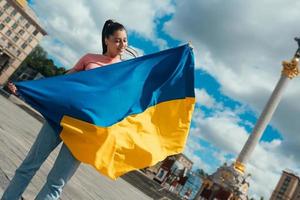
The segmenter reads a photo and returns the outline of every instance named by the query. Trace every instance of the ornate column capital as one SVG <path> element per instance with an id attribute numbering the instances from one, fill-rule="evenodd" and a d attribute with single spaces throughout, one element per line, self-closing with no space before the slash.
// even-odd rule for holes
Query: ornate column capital
<path id="1" fill-rule="evenodd" d="M 283 74 L 289 78 L 291 79 L 299 75 L 300 71 L 299 73 L 298 63 L 299 65 L 299 58 L 293 58 L 290 62 L 288 61 L 283 61 L 282 63 L 283 67 L 282 74 Z"/>
<path id="2" fill-rule="evenodd" d="M 242 163 L 238 161 L 235 161 L 234 166 L 235 169 L 241 173 L 244 174 L 245 170 L 245 165 Z"/>

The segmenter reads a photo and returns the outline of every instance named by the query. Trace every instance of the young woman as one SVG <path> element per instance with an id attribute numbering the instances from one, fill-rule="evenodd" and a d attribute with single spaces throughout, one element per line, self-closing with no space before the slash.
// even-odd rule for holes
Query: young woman
<path id="1" fill-rule="evenodd" d="M 1 200 L 16 200 L 20 199 L 22 194 L 39 168 L 49 155 L 61 142 L 59 135 L 51 126 L 48 122 L 45 122 L 29 152 L 25 159 L 16 171 L 14 176 L 9 185 L 4 192 Z M 126 51 L 127 45 L 127 34 L 123 25 L 117 22 L 108 19 L 103 26 L 102 35 L 102 40 L 103 54 L 87 54 L 80 59 L 77 63 L 68 73 L 74 73 L 80 71 L 92 69 L 121 61 L 121 55 Z M 76 171 L 80 164 L 80 163 L 71 153 L 64 143 L 61 148 L 53 167 L 49 173 L 45 184 L 36 197 L 36 200 L 55 200 L 60 197 L 63 188 Z M 17 87 L 11 83 L 8 86 L 12 93 L 17 94 Z M 134 53 L 130 52 L 129 53 L 134 55 Z"/>

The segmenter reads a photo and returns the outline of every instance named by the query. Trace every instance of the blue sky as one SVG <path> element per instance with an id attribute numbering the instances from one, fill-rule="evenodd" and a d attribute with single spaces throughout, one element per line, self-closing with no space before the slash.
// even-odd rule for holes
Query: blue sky
<path id="1" fill-rule="evenodd" d="M 55 0 L 51 1 L 41 0 L 31 1 L 31 5 L 48 33 L 41 44 L 58 65 L 70 68 L 84 54 L 90 52 L 101 52 L 100 31 L 105 20 L 109 18 L 116 19 L 127 27 L 130 45 L 140 50 L 146 54 L 177 46 L 191 41 L 194 48 L 196 62 L 195 81 L 197 100 L 191 131 L 185 152 L 194 162 L 194 168 L 202 168 L 210 173 L 214 172 L 218 166 L 225 162 L 232 163 L 237 156 L 251 131 L 261 111 L 280 77 L 281 61 L 290 59 L 297 47 L 292 38 L 300 34 L 300 28 L 296 25 L 300 16 L 300 3 L 295 0 L 287 0 L 287 2 L 266 0 L 254 0 L 250 2 L 242 2 L 237 0 L 227 1 L 208 1 L 192 0 L 180 1 L 174 0 L 158 1 L 119 0 L 111 1 L 93 0 L 89 1 L 79 0 L 75 3 L 70 0 Z M 300 139 L 300 126 L 298 122 L 300 115 L 300 109 L 297 105 L 300 95 L 300 79 L 290 80 L 280 104 L 264 134 L 251 157 L 246 170 L 252 174 L 250 193 L 253 197 L 262 196 L 268 197 L 274 188 L 283 169 L 289 168 L 299 173 L 300 169 L 298 164 L 300 159 L 297 155 L 300 149 L 299 145 Z"/>

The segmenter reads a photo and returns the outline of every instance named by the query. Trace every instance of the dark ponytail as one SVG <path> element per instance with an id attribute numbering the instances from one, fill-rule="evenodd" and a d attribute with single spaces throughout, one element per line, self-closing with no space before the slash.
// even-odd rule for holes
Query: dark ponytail
<path id="1" fill-rule="evenodd" d="M 104 23 L 104 25 L 102 31 L 102 47 L 103 53 L 101 54 L 105 54 L 107 51 L 107 45 L 105 43 L 105 39 L 109 37 L 109 36 L 114 34 L 115 31 L 120 30 L 125 30 L 125 27 L 121 24 L 110 19 L 108 20 Z"/>

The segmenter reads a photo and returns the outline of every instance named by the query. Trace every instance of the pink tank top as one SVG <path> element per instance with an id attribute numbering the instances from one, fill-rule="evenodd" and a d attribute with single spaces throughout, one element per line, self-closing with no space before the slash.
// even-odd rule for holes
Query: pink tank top
<path id="1" fill-rule="evenodd" d="M 111 58 L 107 56 L 99 54 L 89 54 L 91 53 L 84 55 L 76 64 L 73 68 L 74 69 L 77 71 L 82 71 L 92 69 L 99 67 L 100 67 L 118 62 L 120 62 L 120 59 L 118 58 Z"/>

